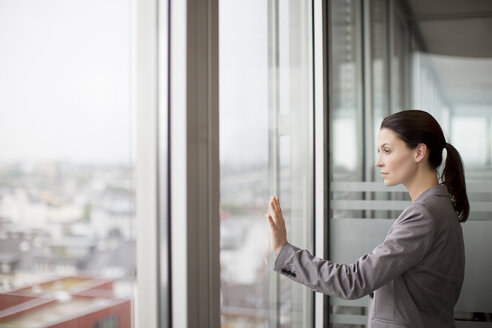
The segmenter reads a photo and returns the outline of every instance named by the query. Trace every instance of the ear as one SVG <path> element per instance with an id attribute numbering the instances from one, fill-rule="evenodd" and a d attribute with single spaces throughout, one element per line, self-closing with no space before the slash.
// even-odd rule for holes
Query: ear
<path id="1" fill-rule="evenodd" d="M 426 144 L 422 143 L 419 143 L 415 149 L 415 161 L 418 163 L 422 162 L 426 156 L 427 152 L 428 149 Z"/>

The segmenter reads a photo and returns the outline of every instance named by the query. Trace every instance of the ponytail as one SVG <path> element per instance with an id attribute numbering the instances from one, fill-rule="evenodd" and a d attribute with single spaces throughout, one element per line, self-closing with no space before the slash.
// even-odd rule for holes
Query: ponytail
<path id="1" fill-rule="evenodd" d="M 443 183 L 447 188 L 451 198 L 454 207 L 458 215 L 460 222 L 465 222 L 468 218 L 470 208 L 466 190 L 464 170 L 461 156 L 460 156 L 458 151 L 450 144 L 446 142 L 445 148 L 447 151 L 447 155 L 444 168 L 442 173 Z"/>

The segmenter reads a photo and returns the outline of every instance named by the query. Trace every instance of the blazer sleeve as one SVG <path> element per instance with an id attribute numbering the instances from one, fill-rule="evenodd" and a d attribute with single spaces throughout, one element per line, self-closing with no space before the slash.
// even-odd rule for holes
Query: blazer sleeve
<path id="1" fill-rule="evenodd" d="M 431 247 L 434 239 L 435 227 L 435 222 L 425 206 L 413 204 L 403 212 L 393 225 L 383 243 L 367 254 L 359 258 L 354 264 L 337 264 L 331 261 L 314 257 L 306 250 L 300 249 L 288 243 L 281 248 L 274 265 L 274 270 L 318 292 L 345 299 L 356 299 L 365 296 L 406 271 L 421 261 Z"/>

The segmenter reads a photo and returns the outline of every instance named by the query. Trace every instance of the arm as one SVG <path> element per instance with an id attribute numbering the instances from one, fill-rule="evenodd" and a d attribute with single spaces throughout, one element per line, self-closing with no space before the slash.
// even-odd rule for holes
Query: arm
<path id="1" fill-rule="evenodd" d="M 432 217 L 428 213 L 425 207 L 421 205 L 413 205 L 406 210 L 402 214 L 392 227 L 384 242 L 352 264 L 337 264 L 330 261 L 314 257 L 308 251 L 300 249 L 288 243 L 282 245 L 275 263 L 274 270 L 319 292 L 346 299 L 356 299 L 368 294 L 405 272 L 420 261 L 428 251 L 432 244 L 434 229 Z"/>

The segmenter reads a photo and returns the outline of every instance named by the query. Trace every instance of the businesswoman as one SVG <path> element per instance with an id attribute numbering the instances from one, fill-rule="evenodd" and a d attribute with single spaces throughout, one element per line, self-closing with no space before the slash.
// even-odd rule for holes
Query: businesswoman
<path id="1" fill-rule="evenodd" d="M 469 212 L 469 204 L 467 196 L 462 162 L 459 154 L 453 146 L 446 142 L 440 126 L 431 115 L 423 111 L 410 110 L 400 112 L 387 117 L 382 122 L 378 137 L 378 159 L 376 163 L 387 186 L 403 184 L 409 193 L 413 203 L 402 212 L 393 224 L 383 242 L 373 250 L 352 264 L 339 264 L 312 256 L 308 251 L 297 248 L 287 242 L 285 224 L 278 198 L 272 196 L 267 217 L 271 234 L 271 246 L 277 255 L 274 270 L 319 292 L 346 299 L 356 299 L 369 294 L 369 328 L 405 327 L 412 328 L 427 328 L 454 327 L 453 309 L 458 299 L 463 282 L 465 258 L 461 223 L 467 220 Z M 447 154 L 440 184 L 437 169 L 441 163 L 444 148 Z"/>

